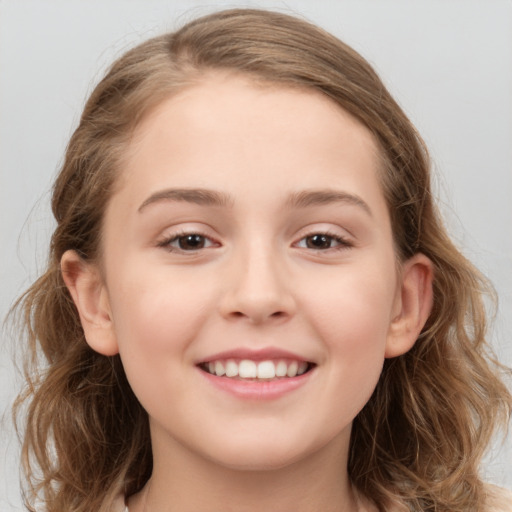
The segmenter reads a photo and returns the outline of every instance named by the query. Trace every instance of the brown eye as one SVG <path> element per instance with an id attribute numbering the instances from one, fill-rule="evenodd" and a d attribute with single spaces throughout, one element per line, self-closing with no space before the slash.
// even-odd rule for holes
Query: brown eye
<path id="1" fill-rule="evenodd" d="M 171 252 L 189 252 L 198 251 L 202 249 L 206 249 L 211 247 L 218 246 L 218 243 L 205 236 L 198 233 L 179 233 L 181 234 L 176 234 L 159 242 L 158 246 L 166 249 Z"/>
<path id="2" fill-rule="evenodd" d="M 349 248 L 353 246 L 351 242 L 338 235 L 326 233 L 314 233 L 304 237 L 295 245 L 300 248 L 309 249 L 319 251 L 336 250 Z"/>
<path id="3" fill-rule="evenodd" d="M 309 236 L 305 238 L 307 248 L 316 249 L 327 249 L 331 248 L 334 241 L 333 237 L 323 234 L 314 234 L 316 235 Z"/>
<path id="4" fill-rule="evenodd" d="M 181 236 L 176 239 L 178 246 L 181 250 L 195 250 L 205 248 L 206 240 L 204 236 L 197 234 L 190 234 L 188 235 Z"/>

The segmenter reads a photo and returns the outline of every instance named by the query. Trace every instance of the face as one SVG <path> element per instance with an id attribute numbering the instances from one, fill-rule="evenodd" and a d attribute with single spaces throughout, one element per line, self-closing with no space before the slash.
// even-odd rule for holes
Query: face
<path id="1" fill-rule="evenodd" d="M 351 423 L 372 394 L 387 355 L 410 347 L 396 342 L 393 331 L 402 306 L 402 283 L 397 267 L 388 212 L 378 178 L 378 151 L 369 131 L 330 100 L 314 92 L 258 86 L 242 78 L 214 75 L 162 103 L 139 127 L 129 148 L 118 187 L 108 206 L 104 221 L 101 302 L 109 334 L 93 339 L 91 346 L 103 353 L 119 352 L 131 387 L 149 414 L 153 446 L 171 453 L 176 445 L 189 454 L 232 468 L 279 468 L 321 452 L 338 453 L 348 446 Z"/>

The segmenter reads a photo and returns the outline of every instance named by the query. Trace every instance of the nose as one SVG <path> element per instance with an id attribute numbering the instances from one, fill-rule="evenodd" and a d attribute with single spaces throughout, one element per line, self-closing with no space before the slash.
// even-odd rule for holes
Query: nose
<path id="1" fill-rule="evenodd" d="M 225 282 L 227 286 L 220 303 L 220 310 L 223 317 L 230 320 L 244 320 L 253 324 L 262 324 L 270 321 L 279 322 L 291 318 L 295 312 L 296 306 L 291 287 L 291 283 L 283 261 L 270 251 L 258 251 L 248 255 L 241 254 L 235 261 L 230 262 L 229 277 Z"/>

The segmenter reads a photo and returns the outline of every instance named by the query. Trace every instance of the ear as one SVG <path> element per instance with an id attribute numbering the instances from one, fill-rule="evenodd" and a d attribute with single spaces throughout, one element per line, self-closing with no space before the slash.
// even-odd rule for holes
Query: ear
<path id="1" fill-rule="evenodd" d="M 396 357 L 405 353 L 412 348 L 416 341 L 431 312 L 433 297 L 433 265 L 429 258 L 422 254 L 417 254 L 403 264 L 401 274 L 401 283 L 395 299 L 393 317 L 391 322 L 386 345 L 385 358 Z"/>
<path id="2" fill-rule="evenodd" d="M 97 352 L 109 356 L 118 354 L 118 349 L 107 290 L 97 266 L 86 262 L 74 251 L 68 249 L 61 258 L 61 272 L 65 283 L 71 295 L 79 314 L 86 340 L 90 347 Z"/>

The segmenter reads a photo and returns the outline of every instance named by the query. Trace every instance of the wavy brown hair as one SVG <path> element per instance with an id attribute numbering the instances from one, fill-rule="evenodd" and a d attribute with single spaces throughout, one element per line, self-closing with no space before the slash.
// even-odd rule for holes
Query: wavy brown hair
<path id="1" fill-rule="evenodd" d="M 114 63 L 88 100 L 78 126 L 71 139 L 53 190 L 52 209 L 58 226 L 52 236 L 48 269 L 17 303 L 16 309 L 26 329 L 28 344 L 25 369 L 28 385 L 17 401 L 18 418 L 23 422 L 23 461 L 27 482 L 25 499 L 28 510 L 35 510 L 34 501 L 43 500 L 46 512 L 110 511 L 116 494 L 132 495 L 142 488 L 152 472 L 152 458 L 147 415 L 131 391 L 118 356 L 108 357 L 96 353 L 87 345 L 75 306 L 64 284 L 59 263 L 64 251 L 73 249 L 89 262 L 100 259 L 102 218 L 123 163 L 123 155 L 136 126 L 148 112 L 177 91 L 203 78 L 211 69 L 237 73 L 266 83 L 319 91 L 361 121 L 372 133 L 380 149 L 382 163 L 379 176 L 390 212 L 398 258 L 404 260 L 419 252 L 429 256 L 435 267 L 434 304 L 429 320 L 414 347 L 403 356 L 387 360 L 373 396 L 353 423 L 348 470 L 353 486 L 376 503 L 381 512 L 392 505 L 412 511 L 465 512 L 480 510 L 486 494 L 479 476 L 479 463 L 496 427 L 508 425 L 512 399 L 500 375 L 505 370 L 493 359 L 485 339 L 486 315 L 482 297 L 491 289 L 479 272 L 460 254 L 447 235 L 431 195 L 429 154 L 417 132 L 371 67 L 358 53 L 331 35 L 306 22 L 287 15 L 259 10 L 228 10 L 197 19 L 176 32 L 157 37 L 135 47 Z"/>

